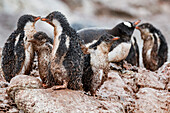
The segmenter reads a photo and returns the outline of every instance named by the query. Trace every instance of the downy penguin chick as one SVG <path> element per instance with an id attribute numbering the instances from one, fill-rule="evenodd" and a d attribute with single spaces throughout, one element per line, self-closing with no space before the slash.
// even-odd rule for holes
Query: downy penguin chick
<path id="1" fill-rule="evenodd" d="M 130 40 L 132 40 L 131 43 L 131 47 L 128 55 L 125 60 L 129 63 L 134 66 L 138 66 L 139 68 L 139 49 L 136 38 L 134 37 Z"/>
<path id="2" fill-rule="evenodd" d="M 111 34 L 111 35 L 120 37 L 120 39 L 114 42 L 111 47 L 108 56 L 110 62 L 119 62 L 125 59 L 128 55 L 129 51 L 131 47 L 131 37 L 134 31 L 136 26 L 140 21 L 139 19 L 138 21 L 134 22 L 124 22 L 120 23 L 113 28 L 111 29 L 99 29 L 101 28 L 95 29 L 91 28 L 87 29 L 83 29 L 79 31 L 78 32 L 78 33 L 83 41 L 84 40 L 85 43 L 87 47 L 96 42 L 102 35 L 106 33 Z"/>
<path id="3" fill-rule="evenodd" d="M 30 15 L 24 15 L 20 17 L 17 24 L 17 29 L 10 35 L 5 44 L 3 48 L 2 55 L 2 68 L 6 81 L 10 82 L 11 78 L 19 74 L 24 74 L 29 75 L 31 70 L 32 70 L 32 65 L 34 57 L 34 54 L 32 44 L 27 40 L 31 39 L 36 32 L 35 27 L 35 22 L 41 18 Z"/>
<path id="4" fill-rule="evenodd" d="M 137 25 L 137 29 L 139 29 L 141 33 L 141 37 L 144 42 L 143 41 L 142 55 L 143 59 L 143 63 L 146 69 L 148 69 L 152 71 L 154 71 L 158 69 L 160 67 L 167 61 L 168 53 L 168 48 L 167 43 L 165 38 L 161 32 L 161 31 L 154 27 L 152 24 L 148 23 L 144 23 L 142 24 L 138 26 Z"/>
<path id="5" fill-rule="evenodd" d="M 59 85 L 58 86 L 54 86 L 53 89 L 57 89 L 66 88 L 73 89 L 77 90 L 82 89 L 83 85 L 82 85 L 83 65 L 84 59 L 84 55 L 81 49 L 80 44 L 80 39 L 76 32 L 69 24 L 65 16 L 61 13 L 57 11 L 55 11 L 51 13 L 45 18 L 40 19 L 43 21 L 45 21 L 54 27 L 54 38 L 53 47 L 50 60 L 50 71 L 48 77 L 49 77 L 49 81 L 51 81 L 51 86 L 55 85 Z"/>
<path id="6" fill-rule="evenodd" d="M 91 95 L 96 95 L 97 88 L 98 90 L 104 82 L 105 80 L 106 82 L 109 70 L 109 64 L 108 55 L 110 48 L 112 45 L 114 41 L 119 39 L 119 37 L 113 37 L 113 36 L 109 34 L 105 34 L 101 36 L 101 37 L 98 41 L 87 48 L 87 51 L 83 51 L 84 53 L 88 52 L 86 53 L 90 53 L 85 56 L 84 69 L 83 79 L 82 77 L 84 91 L 88 92 L 89 91 L 90 91 Z"/>
<path id="7" fill-rule="evenodd" d="M 48 67 L 50 60 L 50 55 L 52 50 L 53 44 L 52 46 L 53 42 L 53 41 L 54 40 L 49 37 L 48 36 L 46 33 L 42 32 L 37 32 L 37 33 L 33 35 L 33 39 L 29 40 L 28 41 L 32 43 L 34 51 L 37 53 L 38 59 L 38 66 L 40 77 L 44 86 L 47 86 L 48 82 L 47 84 Z"/>

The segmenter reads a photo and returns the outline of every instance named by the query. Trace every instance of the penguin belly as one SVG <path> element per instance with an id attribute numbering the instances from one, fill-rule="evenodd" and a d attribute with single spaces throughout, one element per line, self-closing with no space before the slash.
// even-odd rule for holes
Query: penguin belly
<path id="1" fill-rule="evenodd" d="M 31 70 L 32 65 L 34 56 L 33 48 L 31 43 L 27 43 L 26 45 L 25 52 L 25 58 L 22 69 L 21 70 L 19 74 L 29 74 Z"/>
<path id="2" fill-rule="evenodd" d="M 123 42 L 121 43 L 111 51 L 109 52 L 108 56 L 109 62 L 120 62 L 122 60 L 126 59 L 127 55 L 128 56 L 130 48 L 131 48 L 131 43 L 129 42 L 130 43 Z"/>

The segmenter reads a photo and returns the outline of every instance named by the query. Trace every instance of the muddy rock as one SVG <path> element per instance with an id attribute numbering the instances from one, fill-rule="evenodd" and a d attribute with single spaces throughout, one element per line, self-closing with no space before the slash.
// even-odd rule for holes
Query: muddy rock
<path id="1" fill-rule="evenodd" d="M 18 109 L 22 110 L 25 112 L 35 113 L 40 112 L 71 112 L 69 111 L 76 112 L 91 112 L 89 111 L 102 112 L 108 111 L 113 112 L 118 112 L 123 113 L 124 111 L 122 104 L 117 101 L 116 100 L 111 102 L 112 101 L 107 102 L 102 99 L 97 99 L 100 97 L 94 97 L 86 95 L 82 91 L 64 90 L 57 90 L 55 91 L 51 89 L 41 89 L 41 83 L 37 78 L 24 75 L 18 75 L 11 80 L 10 85 L 7 91 L 10 97 L 12 97 L 16 104 Z"/>
<path id="2" fill-rule="evenodd" d="M 106 81 L 100 89 L 98 93 L 99 96 L 104 97 L 102 98 L 106 101 L 109 101 L 113 103 L 116 102 L 121 103 L 124 107 L 124 111 L 130 107 L 130 106 L 134 106 L 135 102 L 135 96 L 131 87 L 128 86 L 119 75 L 119 72 L 115 71 L 110 71 L 108 80 Z"/>
<path id="3" fill-rule="evenodd" d="M 18 92 L 15 98 L 15 101 L 19 109 L 21 109 L 26 112 L 34 113 L 43 112 L 45 113 L 50 112 L 92 112 L 92 111 L 99 112 L 111 111 L 114 112 L 122 112 L 123 108 L 121 105 L 119 109 L 118 103 L 116 108 L 113 108 L 116 106 L 110 106 L 109 108 L 107 102 L 106 104 L 101 102 L 93 97 L 90 97 L 86 95 L 85 96 L 83 92 L 68 90 L 63 90 L 53 91 L 50 89 L 30 89 L 26 90 L 22 90 Z"/>
<path id="4" fill-rule="evenodd" d="M 0 88 L 0 113 L 18 113 L 19 111 L 16 106 L 16 104 L 12 101 L 14 100 L 11 100 L 9 96 L 8 96 L 6 92 L 6 88 Z"/>
<path id="5" fill-rule="evenodd" d="M 10 84 L 7 90 L 8 95 L 15 100 L 15 96 L 18 91 L 28 89 L 38 89 L 42 87 L 42 82 L 39 82 L 41 81 L 37 78 L 31 76 L 23 75 L 19 75 L 15 76 L 15 77 L 11 79 Z"/>
<path id="6" fill-rule="evenodd" d="M 65 89 L 67 90 L 61 90 L 43 89 L 41 82 L 37 78 L 25 75 L 21 75 L 14 77 L 11 81 L 7 91 L 9 95 L 14 101 L 18 109 L 24 112 L 29 112 L 33 113 L 42 112 L 83 112 L 113 112 L 126 113 L 154 112 L 158 113 L 162 112 L 164 113 L 168 113 L 170 100 L 170 92 L 165 88 L 168 87 L 167 78 L 165 77 L 167 73 L 162 73 L 166 71 L 152 72 L 142 68 L 138 68 L 138 72 L 134 72 L 129 70 L 122 74 L 121 72 L 110 70 L 108 77 L 108 79 L 102 86 L 97 93 L 97 97 L 89 96 L 83 91 L 76 91 Z M 169 66 L 165 66 L 163 70 L 168 70 Z"/>
<path id="7" fill-rule="evenodd" d="M 170 110 L 170 93 L 164 90 L 158 90 L 151 88 L 141 88 L 137 94 L 136 95 L 140 98 L 136 100 L 135 111 L 136 113 L 140 112 L 147 113 L 147 112 L 154 113 L 168 113 Z"/>

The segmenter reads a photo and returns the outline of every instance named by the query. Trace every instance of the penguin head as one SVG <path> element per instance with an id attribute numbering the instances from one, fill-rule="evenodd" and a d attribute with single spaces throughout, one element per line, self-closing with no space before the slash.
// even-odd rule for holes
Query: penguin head
<path id="1" fill-rule="evenodd" d="M 114 41 L 119 39 L 119 37 L 116 37 L 112 35 L 108 34 L 103 34 L 105 35 L 102 35 L 100 39 L 98 39 L 106 43 L 107 44 L 112 44 Z"/>
<path id="2" fill-rule="evenodd" d="M 147 40 L 151 38 L 152 37 L 152 33 L 153 33 L 155 29 L 152 24 L 148 23 L 144 23 L 138 26 L 136 26 L 136 30 L 137 29 L 141 32 L 141 36 L 143 40 Z"/>
<path id="3" fill-rule="evenodd" d="M 24 15 L 20 17 L 17 24 L 17 29 L 21 31 L 22 31 L 27 27 L 29 26 L 34 27 L 36 22 L 36 21 L 40 19 L 40 17 L 38 17 L 31 15 Z"/>
<path id="4" fill-rule="evenodd" d="M 46 47 L 46 44 L 53 44 L 53 40 L 49 37 L 48 36 L 46 33 L 42 32 L 38 32 L 33 35 L 33 39 L 28 40 L 28 42 L 31 42 L 36 50 L 38 48 Z"/>
<path id="5" fill-rule="evenodd" d="M 131 39 L 131 36 L 133 33 L 135 29 L 136 25 L 140 23 L 140 20 L 133 22 L 128 22 L 130 21 L 123 22 L 119 24 L 111 30 L 115 31 L 114 32 L 114 34 L 112 35 L 116 36 L 120 36 L 122 38 L 130 37 Z"/>
<path id="6" fill-rule="evenodd" d="M 69 26 L 69 24 L 66 18 L 62 13 L 58 11 L 55 11 L 49 14 L 49 15 L 44 18 L 41 18 L 41 20 L 46 22 L 53 26 L 54 27 L 58 27 L 56 28 L 60 27 L 64 30 L 68 30 L 67 29 Z"/>
<path id="7" fill-rule="evenodd" d="M 114 36 L 110 34 L 106 33 L 107 34 L 103 34 L 96 43 L 93 44 L 89 46 L 89 49 L 93 49 L 91 48 L 96 49 L 97 47 L 98 46 L 99 46 L 104 43 L 105 47 L 110 48 L 114 41 L 118 40 L 120 38 L 118 36 Z"/>

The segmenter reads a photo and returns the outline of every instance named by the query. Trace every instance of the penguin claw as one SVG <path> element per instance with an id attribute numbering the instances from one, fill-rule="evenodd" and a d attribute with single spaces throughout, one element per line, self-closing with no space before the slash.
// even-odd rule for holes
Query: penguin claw
<path id="1" fill-rule="evenodd" d="M 54 86 L 50 89 L 55 90 L 66 89 L 68 84 L 64 79 L 63 81 L 63 85 Z"/>
<path id="2" fill-rule="evenodd" d="M 58 90 L 65 89 L 68 88 L 63 86 L 63 85 L 59 86 L 54 86 L 50 88 L 53 90 Z"/>
<path id="3" fill-rule="evenodd" d="M 47 88 L 47 85 L 46 84 L 42 84 L 43 87 L 46 88 Z"/>

